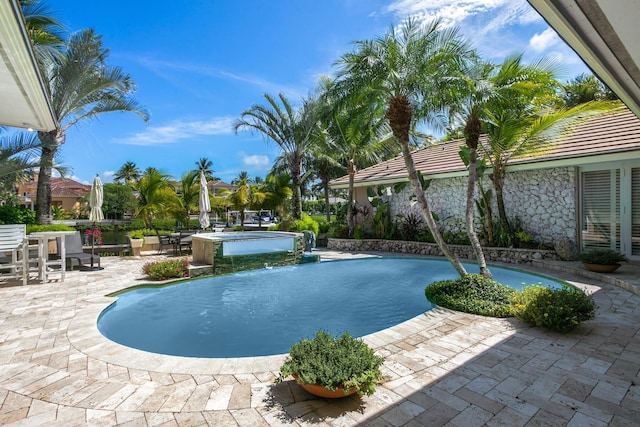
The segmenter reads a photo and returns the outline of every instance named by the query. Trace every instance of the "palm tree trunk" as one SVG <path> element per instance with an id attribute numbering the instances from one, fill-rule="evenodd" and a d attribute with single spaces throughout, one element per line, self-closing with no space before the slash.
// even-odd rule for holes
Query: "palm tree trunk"
<path id="1" fill-rule="evenodd" d="M 330 205 L 329 188 L 328 181 L 325 180 L 323 183 L 324 190 L 325 210 L 327 222 L 331 222 L 331 212 Z"/>
<path id="2" fill-rule="evenodd" d="M 297 160 L 293 160 L 290 166 L 293 190 L 292 199 L 292 205 L 293 215 L 295 220 L 301 219 L 302 215 L 301 192 L 301 159 Z"/>
<path id="3" fill-rule="evenodd" d="M 348 233 L 349 237 L 353 237 L 354 233 L 355 225 L 355 217 L 354 194 L 355 168 L 355 165 L 352 159 L 350 158 L 348 166 L 349 183 L 348 194 L 347 223 L 348 227 Z"/>
<path id="4" fill-rule="evenodd" d="M 58 147 L 64 143 L 65 137 L 63 133 L 60 137 L 56 130 L 49 132 L 39 132 L 38 136 L 43 145 L 41 151 L 40 168 L 38 176 L 37 192 L 36 197 L 36 220 L 38 224 L 52 224 L 52 216 L 51 212 L 52 202 L 51 185 L 52 169 L 55 156 Z"/>
<path id="5" fill-rule="evenodd" d="M 482 247 L 475 229 L 474 222 L 475 192 L 477 151 L 476 153 L 476 148 L 470 148 L 469 169 L 469 173 L 467 191 L 466 210 L 465 215 L 467 231 L 470 241 L 473 250 L 480 269 L 480 274 L 485 277 L 491 279 L 492 275 L 487 266 Z"/>
<path id="6" fill-rule="evenodd" d="M 476 118 L 470 118 L 465 126 L 466 142 L 469 152 L 469 161 L 467 194 L 465 216 L 467 231 L 470 241 L 473 250 L 480 269 L 480 274 L 485 277 L 491 279 L 492 275 L 487 266 L 482 247 L 477 235 L 474 224 L 475 190 L 477 171 L 476 167 L 477 159 L 477 149 L 481 127 L 481 122 Z"/>
<path id="7" fill-rule="evenodd" d="M 497 204 L 500 223 L 513 242 L 513 233 L 509 222 L 507 216 L 503 196 L 504 175 L 502 171 L 494 169 L 494 173 L 489 176 L 494 186 L 496 193 L 496 200 Z"/>
<path id="8" fill-rule="evenodd" d="M 431 232 L 442 253 L 449 260 L 461 277 L 465 276 L 467 273 L 458 258 L 449 248 L 440 233 L 433 217 L 414 164 L 409 146 L 409 133 L 411 126 L 412 108 L 407 98 L 402 96 L 397 96 L 390 100 L 386 116 L 389 120 L 392 131 L 401 146 L 406 168 L 424 217 Z"/>

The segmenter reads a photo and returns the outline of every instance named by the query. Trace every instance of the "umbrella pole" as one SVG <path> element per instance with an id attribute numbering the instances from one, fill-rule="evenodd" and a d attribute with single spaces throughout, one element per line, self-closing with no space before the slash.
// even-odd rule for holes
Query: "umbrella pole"
<path id="1" fill-rule="evenodd" d="M 95 233 L 95 223 L 96 225 L 95 221 L 93 224 L 92 237 L 92 249 L 91 256 L 92 254 L 91 261 L 91 268 L 93 271 L 94 265 L 94 251 Z"/>

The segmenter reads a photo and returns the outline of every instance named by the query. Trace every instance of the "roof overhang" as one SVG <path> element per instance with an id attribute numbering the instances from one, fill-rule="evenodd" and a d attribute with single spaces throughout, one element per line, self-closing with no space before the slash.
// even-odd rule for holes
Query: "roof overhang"
<path id="1" fill-rule="evenodd" d="M 600 79 L 609 86 L 634 113 L 640 117 L 640 46 L 637 26 L 640 21 L 640 9 L 636 0 L 527 0 L 548 23 L 583 60 Z"/>
<path id="2" fill-rule="evenodd" d="M 56 125 L 48 95 L 39 72 L 31 42 L 27 32 L 18 0 L 0 1 L 0 100 L 0 125 L 46 131 L 55 129 Z"/>

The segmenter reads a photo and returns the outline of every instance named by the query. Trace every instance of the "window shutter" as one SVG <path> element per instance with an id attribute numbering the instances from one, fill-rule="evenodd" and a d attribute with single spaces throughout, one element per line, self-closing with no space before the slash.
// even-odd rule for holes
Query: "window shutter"
<path id="1" fill-rule="evenodd" d="M 631 179 L 631 190 L 632 194 L 631 199 L 631 207 L 632 221 L 631 228 L 632 232 L 631 241 L 632 239 L 631 248 L 631 255 L 640 255 L 640 168 L 632 168 Z"/>
<path id="2" fill-rule="evenodd" d="M 619 170 L 603 170 L 603 171 L 582 172 L 582 206 L 581 225 L 583 250 L 602 248 L 620 250 L 620 174 Z"/>

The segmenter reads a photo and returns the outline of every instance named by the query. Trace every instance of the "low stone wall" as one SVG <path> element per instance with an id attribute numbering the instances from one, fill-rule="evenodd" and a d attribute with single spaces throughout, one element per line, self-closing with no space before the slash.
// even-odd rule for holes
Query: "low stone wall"
<path id="1" fill-rule="evenodd" d="M 346 251 L 379 251 L 436 256 L 444 256 L 435 243 L 374 239 L 361 240 L 351 239 L 344 239 L 328 238 L 327 249 Z M 561 258 L 552 250 L 530 249 L 500 248 L 495 247 L 483 247 L 485 257 L 487 261 L 521 264 L 529 264 L 536 260 L 558 260 Z M 471 246 L 461 245 L 449 245 L 452 251 L 461 259 L 475 259 Z"/>

